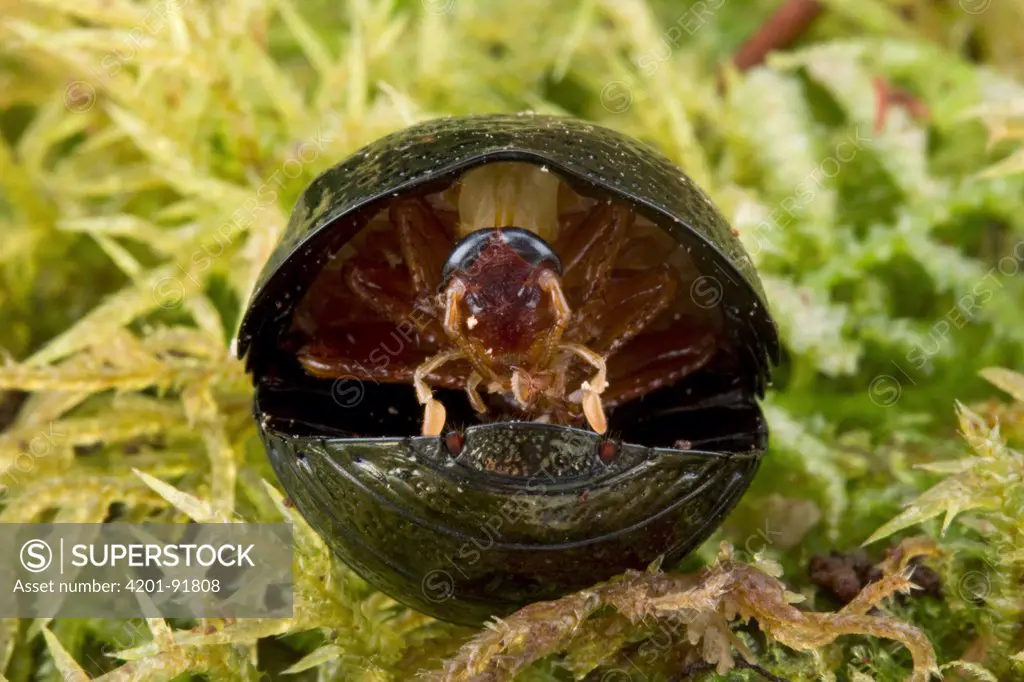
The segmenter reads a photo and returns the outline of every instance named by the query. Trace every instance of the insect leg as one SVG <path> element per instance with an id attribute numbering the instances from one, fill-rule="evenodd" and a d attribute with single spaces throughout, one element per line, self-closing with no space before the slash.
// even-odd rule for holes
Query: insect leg
<path id="1" fill-rule="evenodd" d="M 408 199 L 394 202 L 389 211 L 389 218 L 398 230 L 400 247 L 418 297 L 435 296 L 440 291 L 442 269 L 453 247 L 452 240 L 426 202 L 421 199 Z"/>
<path id="2" fill-rule="evenodd" d="M 533 344 L 531 354 L 536 364 L 544 366 L 548 364 L 551 354 L 558 345 L 572 318 L 572 311 L 562 289 L 559 276 L 552 271 L 545 269 L 540 274 L 538 278 L 538 285 L 550 298 L 555 318 L 554 324 Z"/>
<path id="3" fill-rule="evenodd" d="M 594 207 L 588 215 L 575 227 L 563 233 L 553 246 L 562 261 L 563 269 L 563 284 L 577 307 L 600 292 L 611 273 L 617 255 L 625 240 L 628 229 L 635 217 L 629 208 L 614 204 L 601 203 Z"/>
<path id="4" fill-rule="evenodd" d="M 423 436 L 436 436 L 440 434 L 445 422 L 446 414 L 444 406 L 433 398 L 431 390 L 425 379 L 427 375 L 446 363 L 465 358 L 465 354 L 460 350 L 450 350 L 438 354 L 430 358 L 416 368 L 413 379 L 413 383 L 420 403 L 425 405 L 425 410 L 422 431 Z"/>
<path id="5" fill-rule="evenodd" d="M 577 326 L 575 336 L 572 341 L 582 343 L 604 355 L 612 354 L 641 332 L 663 312 L 675 298 L 679 284 L 669 265 L 658 267 L 625 276 L 617 276 L 609 280 L 601 297 L 592 299 L 580 310 L 579 318 L 586 323 Z"/>
<path id="6" fill-rule="evenodd" d="M 595 432 L 602 434 L 606 432 L 608 427 L 600 395 L 608 387 L 606 362 L 603 357 L 586 347 L 578 344 L 561 344 L 559 348 L 572 352 L 593 366 L 598 371 L 591 379 L 582 383 L 580 391 L 583 410 L 588 422 Z"/>
<path id="7" fill-rule="evenodd" d="M 473 408 L 479 413 L 484 413 L 488 410 L 477 389 L 479 385 L 483 380 L 480 374 L 475 371 L 473 371 L 468 378 L 465 389 L 470 402 Z"/>

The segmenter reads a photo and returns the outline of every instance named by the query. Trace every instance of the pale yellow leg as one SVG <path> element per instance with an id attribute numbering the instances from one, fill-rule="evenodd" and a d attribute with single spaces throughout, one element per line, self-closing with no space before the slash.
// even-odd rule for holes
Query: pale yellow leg
<path id="1" fill-rule="evenodd" d="M 432 397 L 432 392 L 425 379 L 427 375 L 446 363 L 465 358 L 465 354 L 460 350 L 453 350 L 440 353 L 426 360 L 415 370 L 413 382 L 417 395 L 418 401 L 425 406 L 422 435 L 427 436 L 438 436 L 443 428 L 446 417 L 446 412 L 444 406 Z"/>
<path id="2" fill-rule="evenodd" d="M 522 370 L 517 368 L 513 372 L 511 380 L 511 387 L 513 395 L 522 408 L 527 408 L 533 393 L 529 376 Z"/>
<path id="3" fill-rule="evenodd" d="M 538 284 L 542 290 L 548 293 L 551 298 L 556 318 L 554 327 L 555 341 L 559 340 L 562 334 L 568 325 L 572 315 L 572 311 L 561 287 L 560 279 L 553 271 L 545 269 L 538 278 Z"/>
<path id="4" fill-rule="evenodd" d="M 539 359 L 542 364 L 547 364 L 550 356 L 558 346 L 572 318 L 572 311 L 562 289 L 560 279 L 553 271 L 545 269 L 539 274 L 538 285 L 550 298 L 555 319 L 553 324 L 546 334 Z"/>
<path id="5" fill-rule="evenodd" d="M 597 369 L 597 373 L 588 381 L 581 382 L 581 401 L 584 413 L 590 426 L 599 434 L 606 433 L 608 426 L 600 395 L 609 386 L 606 378 L 607 370 L 605 360 L 602 356 L 584 346 L 577 344 L 561 344 L 559 348 L 570 351 L 583 359 Z"/>
<path id="6" fill-rule="evenodd" d="M 469 376 L 466 387 L 466 391 L 470 402 L 475 411 L 479 413 L 486 413 L 487 407 L 477 389 L 483 379 L 478 373 L 474 371 Z"/>
<path id="7" fill-rule="evenodd" d="M 461 329 L 462 317 L 459 304 L 466 295 L 466 287 L 461 280 L 455 278 L 449 283 L 445 293 L 445 311 L 443 321 L 444 329 L 451 339 L 459 343 L 463 337 L 463 330 Z"/>

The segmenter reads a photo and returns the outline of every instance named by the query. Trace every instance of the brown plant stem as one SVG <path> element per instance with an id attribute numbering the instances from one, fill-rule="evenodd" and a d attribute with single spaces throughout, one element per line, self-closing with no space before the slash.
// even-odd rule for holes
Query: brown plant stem
<path id="1" fill-rule="evenodd" d="M 804 33 L 823 10 L 823 5 L 817 0 L 786 0 L 780 8 L 763 24 L 756 34 L 747 40 L 735 53 L 732 60 L 738 70 L 744 71 L 762 63 L 770 51 L 790 46 Z"/>
<path id="2" fill-rule="evenodd" d="M 699 647 L 702 657 L 721 674 L 739 665 L 738 660 L 756 666 L 751 654 L 733 634 L 730 621 L 756 621 L 758 629 L 771 640 L 799 651 L 813 651 L 829 644 L 842 635 L 859 634 L 896 640 L 909 650 L 913 663 L 911 682 L 926 682 L 938 668 L 933 647 L 924 632 L 889 615 L 868 613 L 879 603 L 913 587 L 908 576 L 910 560 L 932 551 L 930 544 L 908 540 L 883 568 L 883 578 L 868 586 L 841 611 L 816 612 L 797 609 L 783 582 L 755 566 L 733 562 L 731 546 L 723 545 L 717 564 L 692 574 L 683 574 L 629 571 L 610 581 L 551 602 L 536 602 L 497 622 L 462 645 L 457 654 L 421 678 L 425 682 L 499 682 L 510 679 L 536 661 L 556 653 L 571 650 L 574 641 L 583 641 L 601 623 L 592 616 L 609 607 L 642 630 L 657 622 L 680 630 L 680 641 Z"/>
<path id="3" fill-rule="evenodd" d="M 930 111 L 924 102 L 910 93 L 894 86 L 885 79 L 880 77 L 873 80 L 876 96 L 876 117 L 874 127 L 876 133 L 883 129 L 890 109 L 895 106 L 902 107 L 914 118 L 918 120 L 927 120 L 930 115 Z"/>

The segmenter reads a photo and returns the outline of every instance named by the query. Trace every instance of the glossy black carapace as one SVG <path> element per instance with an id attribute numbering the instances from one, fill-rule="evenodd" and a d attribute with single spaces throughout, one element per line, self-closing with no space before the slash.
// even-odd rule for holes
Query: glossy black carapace
<path id="1" fill-rule="evenodd" d="M 582 588 L 665 555 L 670 565 L 707 538 L 746 490 L 767 447 L 767 430 L 758 403 L 779 353 L 777 334 L 752 263 L 729 226 L 702 190 L 664 156 L 633 138 L 575 119 L 534 115 L 490 115 L 432 120 L 375 141 L 315 180 L 300 198 L 283 240 L 263 270 L 240 331 L 238 348 L 254 378 L 260 432 L 281 483 L 305 518 L 348 565 L 395 599 L 443 619 L 471 624 Z"/>

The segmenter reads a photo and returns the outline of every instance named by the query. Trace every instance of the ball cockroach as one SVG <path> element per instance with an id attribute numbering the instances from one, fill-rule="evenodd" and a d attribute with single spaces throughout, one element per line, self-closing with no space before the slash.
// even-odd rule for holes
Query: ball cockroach
<path id="1" fill-rule="evenodd" d="M 283 239 L 262 272 L 240 328 L 238 346 L 256 385 L 255 411 L 274 470 L 296 507 L 336 553 L 366 579 L 396 599 L 443 619 L 470 624 L 503 615 L 531 601 L 551 599 L 664 556 L 669 563 L 687 554 L 716 528 L 749 485 L 767 448 L 768 432 L 758 403 L 779 355 L 779 340 L 754 266 L 725 219 L 694 181 L 654 149 L 612 130 L 569 118 L 534 115 L 487 115 L 432 120 L 382 138 L 318 177 L 301 195 Z"/>

